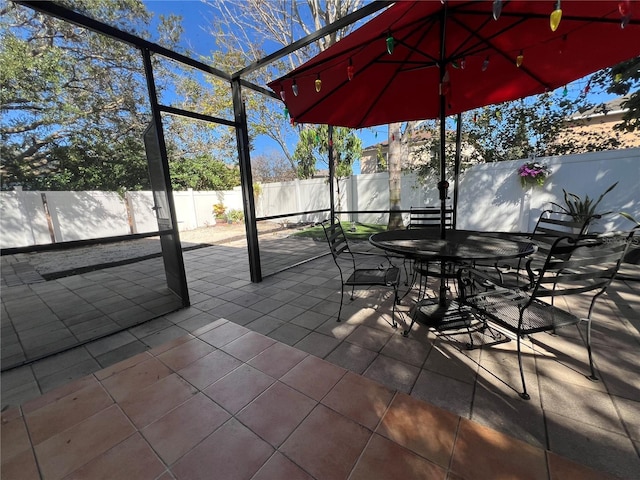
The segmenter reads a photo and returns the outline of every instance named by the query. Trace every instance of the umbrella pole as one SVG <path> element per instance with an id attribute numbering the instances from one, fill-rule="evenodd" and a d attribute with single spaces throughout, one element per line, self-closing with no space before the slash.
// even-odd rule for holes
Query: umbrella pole
<path id="1" fill-rule="evenodd" d="M 447 192 L 449 184 L 446 180 L 446 167 L 445 148 L 446 132 L 445 128 L 446 112 L 446 90 L 447 86 L 445 85 L 446 67 L 445 61 L 446 55 L 445 47 L 446 31 L 447 4 L 445 3 L 442 10 L 441 23 L 441 46 L 439 67 L 440 81 L 439 89 L 440 111 L 440 180 L 438 183 L 441 211 L 440 238 L 444 240 L 446 235 L 445 226 L 445 216 Z M 446 303 L 446 279 L 445 281 L 446 266 L 444 260 L 441 263 L 441 281 L 439 291 L 439 305 L 443 307 Z"/>
<path id="2" fill-rule="evenodd" d="M 457 228 L 457 217 L 458 197 L 459 175 L 460 171 L 461 149 L 461 132 L 462 126 L 461 124 L 462 120 L 461 115 L 459 112 L 457 116 L 456 141 L 456 150 L 454 162 L 454 176 L 453 199 L 452 226 L 454 230 Z"/>
<path id="3" fill-rule="evenodd" d="M 330 205 L 330 212 L 331 224 L 333 224 L 336 215 L 335 210 L 335 199 L 334 186 L 335 168 L 333 154 L 333 126 L 328 124 L 328 153 L 329 175 L 329 183 Z"/>
<path id="4" fill-rule="evenodd" d="M 439 195 L 440 195 L 441 215 L 440 238 L 444 240 L 446 236 L 445 225 L 445 219 L 446 201 L 449 185 L 446 179 L 445 138 L 445 97 L 442 93 L 441 88 L 440 103 L 441 114 L 440 117 L 440 167 L 441 179 L 438 183 Z M 446 271 L 446 265 L 444 261 L 441 261 L 441 279 L 439 291 L 439 304 L 444 307 L 446 303 L 446 295 L 447 291 L 445 275 Z"/>
<path id="5" fill-rule="evenodd" d="M 440 99 L 441 103 L 440 130 L 440 180 L 437 186 L 438 186 L 441 210 L 440 238 L 445 240 L 446 234 L 446 219 L 445 217 L 446 201 L 448 194 L 448 190 L 449 184 L 446 179 L 446 169 L 445 146 L 446 137 L 445 130 L 445 126 L 446 120 L 444 115 L 445 101 L 445 97 L 441 95 Z"/>

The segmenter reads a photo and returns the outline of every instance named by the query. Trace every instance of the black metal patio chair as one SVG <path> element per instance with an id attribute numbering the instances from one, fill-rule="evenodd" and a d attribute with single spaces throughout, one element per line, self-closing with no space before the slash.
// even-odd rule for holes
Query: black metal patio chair
<path id="1" fill-rule="evenodd" d="M 341 285 L 341 291 L 340 306 L 337 319 L 340 323 L 345 286 L 351 286 L 351 300 L 354 300 L 354 293 L 355 287 L 384 287 L 392 289 L 394 293 L 392 312 L 392 324 L 395 329 L 398 325 L 395 319 L 396 305 L 399 304 L 398 289 L 401 273 L 399 268 L 393 265 L 387 256 L 384 257 L 388 266 L 380 265 L 376 268 L 359 268 L 354 256 L 359 252 L 353 252 L 350 248 L 347 239 L 338 219 L 328 219 L 321 223 L 334 261 L 340 271 Z M 382 255 L 374 255 L 361 253 L 369 258 L 373 256 L 383 257 Z"/>
<path id="2" fill-rule="evenodd" d="M 495 265 L 500 276 L 502 284 L 520 287 L 532 286 L 536 273 L 544 263 L 552 246 L 558 238 L 565 236 L 577 238 L 585 234 L 588 230 L 592 218 L 577 220 L 564 212 L 547 209 L 541 213 L 531 234 L 521 235 L 506 234 L 508 236 L 526 238 L 533 241 L 537 247 L 537 251 L 530 257 L 505 262 Z M 524 268 L 525 263 L 529 265 L 529 271 Z"/>
<path id="3" fill-rule="evenodd" d="M 411 277 L 410 286 L 413 287 L 417 281 L 418 287 L 418 300 L 421 299 L 426 291 L 426 284 L 429 277 L 450 279 L 455 278 L 455 265 L 450 263 L 443 264 L 439 261 L 434 261 L 414 260 L 411 264 L 411 275 L 406 274 L 407 278 Z M 442 211 L 439 207 L 411 207 L 407 229 L 428 229 L 436 234 L 440 231 L 442 218 L 444 217 L 445 230 L 450 230 L 453 225 L 453 209 L 448 208 Z M 407 268 L 405 259 L 404 267 L 406 272 Z M 412 289 L 410 288 L 407 293 Z"/>
<path id="4" fill-rule="evenodd" d="M 591 373 L 588 379 L 597 380 L 591 350 L 591 317 L 596 300 L 603 294 L 617 273 L 622 259 L 633 238 L 634 232 L 609 234 L 576 237 L 572 236 L 559 237 L 552 243 L 542 266 L 534 275 L 531 258 L 527 263 L 527 269 L 534 280 L 532 286 L 526 289 L 505 287 L 485 270 L 481 271 L 473 268 L 461 268 L 458 273 L 460 304 L 470 307 L 487 329 L 490 322 L 516 335 L 518 360 L 523 391 L 519 395 L 524 399 L 530 398 L 527 392 L 522 363 L 521 337 L 545 331 L 554 331 L 559 328 L 586 322 L 586 343 Z M 553 303 L 556 296 L 591 295 L 590 305 L 586 317 L 582 317 Z M 474 347 L 472 339 L 470 348 Z"/>
<path id="5" fill-rule="evenodd" d="M 445 228 L 449 229 L 452 228 L 453 218 L 453 209 L 448 208 L 443 211 L 437 207 L 411 207 L 410 210 L 409 222 L 406 229 L 429 228 L 439 228 L 441 224 L 441 219 L 444 214 Z"/>

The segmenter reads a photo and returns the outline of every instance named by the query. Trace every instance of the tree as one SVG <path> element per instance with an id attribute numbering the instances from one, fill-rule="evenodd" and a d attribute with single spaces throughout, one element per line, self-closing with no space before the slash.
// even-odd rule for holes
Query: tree
<path id="1" fill-rule="evenodd" d="M 296 40 L 310 34 L 358 9 L 365 4 L 364 0 L 304 0 L 299 2 L 286 0 L 277 1 L 253 0 L 207 0 L 206 3 L 212 6 L 219 14 L 215 19 L 215 25 L 212 31 L 224 46 L 244 53 L 246 60 L 252 63 L 264 56 L 261 46 L 268 42 L 274 42 L 281 46 L 288 46 Z M 351 30 L 354 26 L 348 26 L 338 32 L 334 32 L 320 39 L 316 44 L 294 52 L 287 58 L 288 66 L 283 65 L 279 68 L 294 68 L 315 54 L 326 49 Z"/>
<path id="2" fill-rule="evenodd" d="M 171 145 L 170 160 L 192 158 L 207 150 L 212 157 L 232 165 L 237 164 L 237 152 L 235 127 L 177 116 L 172 116 L 166 120 L 166 136 Z M 231 91 L 229 82 L 212 75 L 196 74 L 189 68 L 174 68 L 175 90 L 171 103 L 181 109 L 233 121 L 234 115 Z M 245 65 L 241 53 L 216 51 L 209 56 L 200 59 L 203 63 L 214 65 L 221 70 L 229 72 L 237 71 Z M 244 96 L 249 112 L 260 109 L 264 99 L 259 96 L 245 92 Z M 250 142 L 255 134 L 255 126 L 252 122 L 250 130 Z"/>
<path id="3" fill-rule="evenodd" d="M 139 140 L 130 136 L 115 144 L 107 142 L 96 142 L 82 138 L 74 138 L 69 144 L 53 148 L 52 157 L 56 159 L 56 166 L 49 171 L 50 165 L 45 165 L 34 171 L 30 170 L 24 175 L 20 172 L 15 178 L 22 184 L 34 190 L 66 190 L 70 191 L 93 190 L 97 189 L 122 192 L 128 190 L 149 189 L 148 168 L 145 156 L 139 152 Z M 29 167 L 26 163 L 22 167 Z"/>
<path id="4" fill-rule="evenodd" d="M 148 183 L 146 172 L 134 166 L 143 160 L 142 133 L 149 119 L 147 94 L 141 57 L 137 50 L 125 44 L 12 3 L 4 3 L 0 5 L 3 34 L 0 40 L 0 107 L 4 113 L 0 122 L 0 137 L 2 141 L 2 187 L 6 188 L 15 183 L 23 183 L 28 188 L 47 183 L 65 188 L 85 182 L 73 170 L 65 171 L 66 166 L 81 164 L 81 148 L 107 155 L 100 162 L 113 162 L 114 168 L 97 168 L 95 161 L 92 168 L 93 188 L 106 188 L 112 181 L 115 167 L 133 161 L 132 170 L 144 175 L 137 178 L 121 175 L 117 178 L 128 183 L 120 187 L 139 188 Z M 117 27 L 148 37 L 144 29 L 152 18 L 140 0 L 86 0 L 68 4 L 73 8 Z M 176 27 L 176 17 L 161 20 L 159 29 L 166 44 L 173 44 L 180 29 Z M 40 177 L 47 172 L 58 177 L 49 181 Z"/>
<path id="5" fill-rule="evenodd" d="M 224 51 L 242 52 L 246 63 L 254 62 L 264 57 L 263 45 L 275 43 L 280 46 L 288 46 L 296 40 L 310 34 L 358 9 L 364 4 L 364 0 L 308 0 L 299 2 L 286 0 L 276 2 L 260 0 L 207 0 L 206 3 L 213 7 L 218 14 L 212 20 L 213 26 L 211 32 L 218 46 Z M 298 168 L 293 154 L 289 148 L 290 143 L 289 138 L 297 133 L 289 124 L 280 104 L 276 105 L 272 102 L 264 102 L 253 109 L 247 109 L 252 130 L 257 134 L 264 134 L 276 141 L 294 169 Z M 266 79 L 275 76 L 299 65 L 320 51 L 324 50 L 350 31 L 354 26 L 348 26 L 323 38 L 316 43 L 291 53 L 286 59 L 275 63 L 262 71 L 255 72 L 253 79 L 262 84 L 266 83 Z"/>
<path id="6" fill-rule="evenodd" d="M 251 158 L 252 173 L 254 181 L 264 183 L 292 181 L 297 178 L 297 172 L 292 169 L 288 161 L 282 155 L 272 154 L 258 155 Z"/>
<path id="7" fill-rule="evenodd" d="M 264 55 L 260 46 L 267 42 L 275 42 L 283 46 L 289 45 L 299 38 L 314 32 L 356 10 L 365 3 L 361 0 L 320 0 L 268 2 L 261 0 L 210 0 L 206 3 L 214 6 L 220 14 L 215 29 L 216 39 L 229 48 L 233 46 L 237 49 L 243 51 L 250 62 L 256 61 Z M 263 132 L 274 139 L 281 147 L 287 159 L 295 166 L 296 161 L 308 162 L 297 165 L 298 173 L 304 177 L 314 170 L 315 166 L 309 164 L 313 156 L 310 149 L 315 139 L 307 137 L 313 134 L 302 131 L 294 155 L 290 154 L 285 136 L 291 134 L 290 130 L 283 121 L 287 118 L 275 110 L 267 108 L 261 112 L 258 121 L 267 127 Z M 265 74 L 274 77 L 280 72 L 294 68 L 315 54 L 326 49 L 355 27 L 351 24 L 340 32 L 336 32 L 321 39 L 315 44 L 291 53 L 285 62 L 280 62 L 272 66 Z M 400 175 L 402 156 L 390 151 L 388 157 L 388 169 Z M 397 189 L 389 192 L 395 203 L 390 204 L 391 209 L 399 206 L 400 200 L 399 181 L 392 181 L 389 186 Z M 399 221 L 392 213 L 389 223 L 390 228 Z"/>
<path id="8" fill-rule="evenodd" d="M 207 155 L 200 155 L 190 159 L 173 161 L 170 166 L 170 174 L 173 187 L 178 190 L 185 190 L 190 188 L 196 190 L 229 190 L 241 184 L 239 170 L 237 166 L 232 166 L 222 161 L 214 159 Z"/>
<path id="9" fill-rule="evenodd" d="M 623 116 L 623 121 L 616 127 L 620 130 L 625 130 L 631 132 L 640 130 L 640 56 L 597 73 L 593 76 L 592 83 L 605 89 L 607 93 L 622 96 L 629 96 L 629 99 L 622 104 L 621 107 L 627 110 Z"/>
<path id="10" fill-rule="evenodd" d="M 462 117 L 462 142 L 467 151 L 463 155 L 472 162 L 492 162 L 544 156 L 571 154 L 619 148 L 625 147 L 625 141 L 620 134 L 624 131 L 632 131 L 637 128 L 640 111 L 635 103 L 640 85 L 640 59 L 636 58 L 608 69 L 603 70 L 580 82 L 580 91 L 564 89 L 497 105 L 492 105 L 464 113 Z M 581 130 L 578 142 L 573 132 L 574 124 L 570 119 L 588 111 L 592 113 L 606 113 L 606 104 L 597 105 L 591 100 L 592 96 L 605 93 L 630 96 L 629 100 L 623 104 L 623 108 L 629 108 L 620 124 L 609 135 Z M 409 166 L 422 180 L 437 171 L 428 150 L 439 148 L 439 141 L 433 140 L 412 148 L 413 156 L 423 159 Z M 447 129 L 446 158 L 454 158 L 455 138 L 452 127 Z M 436 122 L 421 122 L 422 132 L 430 132 L 433 139 L 437 138 Z"/>
<path id="11" fill-rule="evenodd" d="M 320 163 L 328 166 L 329 144 L 329 129 L 327 125 L 309 126 L 302 129 L 299 141 L 293 156 L 298 164 L 298 178 L 311 178 L 316 172 L 316 165 Z M 333 154 L 334 168 L 337 187 L 338 201 L 341 202 L 340 180 L 351 175 L 353 162 L 360 157 L 362 149 L 361 141 L 350 128 L 336 127 L 333 131 Z"/>
<path id="12" fill-rule="evenodd" d="M 463 128 L 466 133 L 466 140 L 472 143 L 476 150 L 476 159 L 490 162 L 540 156 L 572 154 L 620 148 L 626 146 L 621 132 L 635 130 L 638 125 L 640 114 L 636 99 L 640 99 L 640 59 L 635 59 L 596 73 L 586 80 L 586 86 L 577 92 L 563 89 L 499 105 L 492 105 L 464 115 Z M 630 100 L 622 104 L 622 108 L 629 108 L 622 122 L 614 127 L 614 131 L 605 136 L 598 132 L 580 131 L 579 142 L 573 132 L 574 124 L 571 119 L 585 112 L 606 113 L 606 104 L 595 105 L 591 99 L 596 94 L 605 93 L 620 95 L 630 94 Z"/>
<path id="13" fill-rule="evenodd" d="M 474 146 L 476 159 L 488 162 L 526 158 L 533 156 L 542 156 L 548 153 L 551 146 L 559 137 L 561 131 L 565 126 L 562 121 L 576 110 L 581 100 L 565 98 L 562 94 L 546 93 L 538 96 L 497 105 L 491 105 L 473 112 L 466 113 L 463 117 L 463 128 L 466 134 L 464 138 Z"/>
<path id="14" fill-rule="evenodd" d="M 388 225 L 388 230 L 400 229 L 403 225 L 402 216 L 399 211 L 401 206 L 401 198 L 400 194 L 401 190 L 401 165 L 399 159 L 402 158 L 402 148 L 401 123 L 393 123 L 388 125 L 389 162 L 388 160 L 389 180 L 389 189 L 390 211 Z"/>

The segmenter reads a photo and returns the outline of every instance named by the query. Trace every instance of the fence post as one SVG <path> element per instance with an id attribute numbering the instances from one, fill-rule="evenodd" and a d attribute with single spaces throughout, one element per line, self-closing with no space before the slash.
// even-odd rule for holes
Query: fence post
<path id="1" fill-rule="evenodd" d="M 194 191 L 192 188 L 188 188 L 188 192 L 190 200 L 191 200 L 190 205 L 191 210 L 190 219 L 192 220 L 193 224 L 193 228 L 196 229 L 200 227 L 198 219 L 197 209 Z"/>
<path id="2" fill-rule="evenodd" d="M 41 194 L 41 198 L 45 215 L 47 222 L 48 227 L 51 240 L 52 243 L 56 243 L 56 239 L 55 230 L 53 223 L 52 216 L 51 216 L 47 200 L 46 195 L 43 191 Z"/>
<path id="3" fill-rule="evenodd" d="M 521 199 L 519 217 L 520 222 L 519 229 L 520 232 L 529 232 L 530 215 L 531 207 L 531 194 L 529 189 L 523 189 Z"/>
<path id="4" fill-rule="evenodd" d="M 300 179 L 295 179 L 296 197 L 296 211 L 303 211 L 301 199 Z M 297 223 L 301 221 L 302 217 L 298 215 L 295 219 L 294 221 Z"/>
<path id="5" fill-rule="evenodd" d="M 351 211 L 358 211 L 358 187 L 357 183 L 358 177 L 355 175 L 350 175 L 348 179 L 350 187 L 350 195 L 346 198 L 348 198 L 348 202 L 347 209 Z M 359 217 L 358 213 L 354 213 L 356 214 L 352 214 L 352 221 L 357 222 L 359 221 Z"/>
<path id="6" fill-rule="evenodd" d="M 135 228 L 133 212 L 133 207 L 130 202 L 131 201 L 130 196 L 128 191 L 126 191 L 124 197 L 124 201 L 127 218 L 129 229 L 130 234 L 134 234 L 137 233 Z"/>

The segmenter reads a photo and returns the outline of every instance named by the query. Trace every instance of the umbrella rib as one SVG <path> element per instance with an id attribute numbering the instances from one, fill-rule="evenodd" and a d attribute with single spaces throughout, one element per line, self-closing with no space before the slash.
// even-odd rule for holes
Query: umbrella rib
<path id="1" fill-rule="evenodd" d="M 454 19 L 459 26 L 469 32 L 474 37 L 478 39 L 480 43 L 485 43 L 488 47 L 508 61 L 512 63 L 513 59 L 509 55 L 494 45 L 491 40 L 500 34 L 501 34 L 510 29 L 514 28 L 526 20 L 522 18 L 516 22 L 504 29 L 498 34 L 488 37 L 481 37 L 478 33 L 471 29 L 466 25 Z M 543 86 L 548 89 L 552 89 L 551 85 L 546 82 L 536 75 L 530 70 L 523 66 L 517 67 L 519 68 L 530 77 Z"/>
<path id="2" fill-rule="evenodd" d="M 390 76 L 389 79 L 385 85 L 379 92 L 381 92 L 376 96 L 376 101 L 372 102 L 369 107 L 361 117 L 358 123 L 360 125 L 368 116 L 383 92 L 388 88 L 392 81 L 394 76 L 398 73 L 402 71 L 402 68 L 398 68 L 393 75 Z M 425 36 L 427 36 L 431 29 L 424 29 L 417 43 L 418 44 L 423 41 Z M 409 52 L 407 56 L 404 61 L 409 57 L 414 50 L 407 45 L 403 42 L 404 45 L 408 47 Z M 411 35 L 412 34 L 419 30 L 422 25 L 416 24 L 416 28 L 411 31 Z M 370 65 L 385 55 L 379 55 L 370 62 Z M 422 52 L 420 52 L 428 58 L 430 56 Z"/>
<path id="3" fill-rule="evenodd" d="M 403 39 L 397 40 L 397 43 L 402 45 L 411 51 L 423 56 L 432 61 L 438 63 L 438 58 L 431 55 L 426 52 L 419 49 L 415 46 L 408 44 L 404 39 L 410 37 L 418 31 L 424 28 L 422 35 L 416 43 L 418 46 L 437 24 L 434 18 L 429 18 L 429 25 L 415 23 L 416 28 L 412 30 L 405 34 Z"/>
<path id="4" fill-rule="evenodd" d="M 333 65 L 332 61 L 338 59 L 339 59 L 338 63 L 351 56 L 353 56 L 354 52 L 361 51 L 369 45 L 372 41 L 368 40 L 359 43 L 345 50 L 342 50 L 331 56 L 317 60 L 312 63 L 308 63 L 297 68 L 293 71 L 281 78 L 281 80 L 289 78 L 298 77 L 305 74 L 305 72 L 315 69 L 319 64 L 328 64 L 329 66 L 323 69 L 326 70 Z M 386 33 L 380 35 L 381 40 L 386 38 Z M 386 31 L 392 31 L 391 27 Z"/>
<path id="5" fill-rule="evenodd" d="M 481 41 L 469 47 L 468 46 L 468 50 L 463 50 L 462 49 L 465 44 L 469 43 L 472 38 L 477 38 L 477 35 L 472 34 L 467 37 L 464 42 L 462 42 L 457 46 L 455 51 L 451 55 L 447 56 L 451 59 L 458 57 L 461 58 L 467 55 L 475 54 L 475 48 L 481 48 L 483 42 Z M 493 19 L 491 17 L 487 17 L 487 19 L 475 30 L 480 31 Z M 450 19 L 462 26 L 462 25 L 456 16 Z M 501 33 L 509 29 L 505 29 L 500 32 Z M 461 49 L 463 53 L 460 55 Z M 465 29 L 470 30 L 466 27 L 465 25 Z"/>
<path id="6" fill-rule="evenodd" d="M 548 14 L 534 3 L 504 1 L 500 22 L 493 21 L 490 2 L 467 1 L 463 2 L 447 2 L 443 0 L 444 8 L 428 2 L 398 2 L 382 15 L 363 28 L 362 33 L 354 32 L 354 38 L 335 50 L 329 51 L 279 79 L 290 83 L 292 79 L 323 74 L 331 78 L 330 87 L 314 98 L 308 98 L 291 104 L 303 108 L 296 117 L 304 122 L 313 120 L 359 128 L 381 121 L 394 122 L 400 117 L 393 103 L 395 93 L 387 99 L 387 93 L 395 83 L 410 79 L 406 72 L 436 67 L 440 69 L 440 84 L 444 83 L 450 63 L 458 69 L 457 61 L 465 57 L 493 56 L 509 82 L 509 89 L 497 89 L 491 100 L 528 95 L 557 87 L 574 73 L 585 71 L 585 66 L 578 64 L 570 71 L 552 71 L 545 49 L 552 49 L 577 30 L 593 27 L 597 30 L 599 25 L 617 25 L 621 21 L 615 4 L 611 6 L 605 2 L 593 2 L 596 7 L 576 11 L 577 15 L 564 14 L 562 31 L 554 33 L 548 31 Z M 342 64 L 353 60 L 356 70 L 353 85 L 341 72 Z M 462 100 L 451 96 L 447 100 L 457 102 L 456 109 L 466 108 L 477 103 L 467 92 Z M 529 64 L 516 67 L 517 50 L 531 52 Z M 402 109 L 403 115 L 416 119 L 424 107 L 416 105 L 411 109 Z M 396 47 L 390 56 L 384 48 L 384 38 L 394 37 Z M 625 54 L 634 52 L 628 36 L 617 36 L 623 43 Z M 442 23 L 440 44 L 434 39 L 443 16 L 449 25 Z M 632 26 L 631 41 L 640 19 L 629 19 L 628 25 Z M 440 111 L 453 110 L 451 105 L 444 105 L 445 98 L 441 93 Z M 598 52 L 597 64 L 606 62 L 606 51 Z M 349 96 L 356 100 L 357 108 L 351 108 L 348 103 Z M 426 76 L 435 88 L 435 77 L 428 71 Z M 565 48 L 572 53 L 581 47 L 573 44 Z M 541 57 L 545 63 L 540 71 L 535 68 Z M 473 86 L 473 79 L 467 76 L 465 87 Z M 588 35 L 590 31 L 584 31 L 581 36 Z M 487 89 L 479 86 L 480 93 Z M 461 74 L 455 74 L 455 82 Z M 322 105 L 328 101 L 328 108 Z"/>
<path id="7" fill-rule="evenodd" d="M 306 72 L 313 71 L 312 76 L 318 72 L 313 70 L 321 64 L 326 65 L 322 71 L 326 70 L 334 66 L 333 60 L 338 60 L 334 63 L 337 64 L 343 62 L 345 57 L 348 58 L 354 54 L 354 52 L 363 50 L 367 46 L 369 42 L 364 42 L 348 49 L 335 54 L 319 61 L 314 62 L 313 64 L 303 65 L 294 70 L 288 74 L 279 79 L 283 80 L 296 77 L 299 78 L 306 75 Z"/>
<path id="8" fill-rule="evenodd" d="M 302 117 L 315 108 L 320 103 L 325 101 L 349 81 L 342 81 L 333 91 L 322 97 L 298 114 L 298 117 Z M 375 105 L 375 104 L 392 80 L 394 75 L 403 70 L 399 67 L 394 74 L 390 76 L 390 80 L 379 91 L 371 105 L 360 118 L 356 125 L 360 125 L 367 117 Z M 332 57 L 327 59 L 323 59 L 322 63 L 326 63 L 337 58 L 343 59 L 358 48 L 362 49 L 371 43 L 369 42 L 362 42 L 357 46 L 349 50 L 340 52 Z M 387 55 L 387 51 L 381 50 L 381 53 L 376 56 L 364 66 L 362 67 L 361 72 L 364 71 L 376 62 L 381 63 L 380 59 Z M 411 34 L 418 32 L 423 25 L 416 23 L 411 25 L 416 27 L 411 30 Z M 298 70 L 289 75 L 286 78 L 297 76 L 302 70 Z M 420 41 L 428 34 L 429 29 L 425 29 L 421 35 Z M 313 65 L 303 70 L 310 70 L 318 65 L 318 61 Z M 406 43 L 405 45 L 409 50 L 408 57 L 413 50 Z M 420 52 L 428 58 L 430 57 L 423 52 Z M 404 61 L 397 61 L 400 65 Z M 329 67 L 324 68 L 324 70 L 328 69 Z"/>

